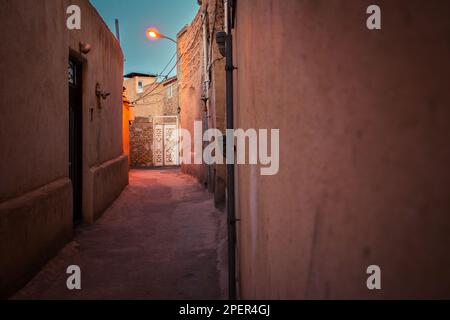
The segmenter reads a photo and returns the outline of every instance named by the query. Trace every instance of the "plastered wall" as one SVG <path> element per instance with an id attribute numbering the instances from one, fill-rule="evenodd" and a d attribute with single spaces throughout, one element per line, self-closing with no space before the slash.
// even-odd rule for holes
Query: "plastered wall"
<path id="1" fill-rule="evenodd" d="M 237 4 L 235 40 L 235 124 L 241 128 L 280 128 L 280 171 L 278 175 L 261 177 L 257 167 L 239 166 L 237 172 L 239 259 L 241 297 L 248 299 L 287 298 L 293 299 L 390 298 L 450 298 L 450 258 L 448 254 L 450 239 L 450 199 L 448 195 L 450 180 L 450 151 L 448 144 L 450 133 L 450 94 L 448 88 L 450 69 L 450 21 L 448 17 L 450 6 L 447 1 L 376 1 L 382 10 L 382 31 L 369 31 L 366 27 L 366 10 L 371 1 L 355 1 L 239 0 Z M 374 263 L 382 268 L 382 291 L 368 291 L 366 268 Z"/>

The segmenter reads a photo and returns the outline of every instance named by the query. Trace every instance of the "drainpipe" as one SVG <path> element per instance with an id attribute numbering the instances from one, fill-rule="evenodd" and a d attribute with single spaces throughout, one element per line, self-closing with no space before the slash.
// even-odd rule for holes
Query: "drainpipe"
<path id="1" fill-rule="evenodd" d="M 235 170 L 234 161 L 233 164 L 227 163 L 227 203 L 228 225 L 228 276 L 229 298 L 231 300 L 237 300 L 236 285 L 236 227 L 235 198 Z M 224 1 L 225 8 L 226 42 L 226 106 L 227 130 L 234 130 L 234 112 L 233 89 L 233 70 L 234 72 L 233 58 L 232 35 L 231 24 L 229 20 L 230 16 L 230 4 L 228 0 Z M 227 138 L 227 152 L 230 150 L 234 160 L 234 135 L 232 140 Z"/>

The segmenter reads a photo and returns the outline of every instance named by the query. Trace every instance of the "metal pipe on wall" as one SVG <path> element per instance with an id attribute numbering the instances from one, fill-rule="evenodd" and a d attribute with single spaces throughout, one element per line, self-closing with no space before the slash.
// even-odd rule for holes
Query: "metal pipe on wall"
<path id="1" fill-rule="evenodd" d="M 236 227 L 235 198 L 235 166 L 227 161 L 227 204 L 228 226 L 228 277 L 229 299 L 232 300 L 237 300 L 236 283 Z M 234 66 L 233 61 L 233 43 L 231 25 L 229 20 L 230 16 L 230 3 L 226 0 L 224 2 L 225 6 L 226 26 L 227 37 L 226 38 L 226 119 L 227 130 L 234 130 L 234 124 L 233 77 Z M 227 137 L 227 153 L 231 151 L 234 161 L 234 134 L 232 139 Z"/>

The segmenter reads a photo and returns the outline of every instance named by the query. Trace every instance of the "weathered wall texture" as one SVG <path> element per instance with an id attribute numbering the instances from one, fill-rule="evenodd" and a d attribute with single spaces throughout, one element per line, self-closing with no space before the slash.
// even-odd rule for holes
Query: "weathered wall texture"
<path id="1" fill-rule="evenodd" d="M 149 117 L 136 117 L 130 129 L 131 153 L 131 166 L 136 167 L 153 167 L 153 120 Z"/>
<path id="2" fill-rule="evenodd" d="M 117 195 L 128 182 L 128 162 L 122 147 L 122 90 L 123 56 L 119 45 L 100 17 L 87 0 L 38 2 L 30 0 L 13 1 L 6 0 L 2 2 L 0 36 L 2 40 L 0 65 L 1 73 L 1 120 L 0 131 L 1 153 L 0 170 L 2 179 L 0 185 L 0 296 L 5 296 L 21 286 L 50 257 L 72 237 L 72 187 L 69 179 L 69 111 L 68 68 L 69 52 L 83 61 L 83 219 L 88 222 L 93 220 Z M 82 29 L 78 31 L 69 31 L 66 26 L 66 8 L 71 4 L 79 4 L 82 12 Z M 94 87 L 98 81 L 102 89 L 111 93 L 110 97 L 103 102 L 103 108 L 98 110 Z M 92 51 L 87 55 L 80 55 L 79 50 L 79 41 L 92 44 Z M 24 74 L 27 80 L 24 86 Z"/>
<path id="3" fill-rule="evenodd" d="M 133 107 L 133 112 L 136 117 L 143 117 L 148 116 L 148 113 L 154 111 L 153 104 L 154 106 L 159 99 L 156 99 L 156 95 L 152 94 L 155 92 L 149 92 L 155 89 L 159 89 L 156 82 L 157 78 L 153 76 L 143 77 L 145 76 L 137 76 L 124 80 L 124 87 L 126 88 L 127 94 Z M 141 93 L 138 92 L 138 82 L 142 82 L 143 86 L 143 92 Z M 145 105 L 144 100 L 140 98 L 144 95 L 150 94 L 146 98 Z"/>
<path id="4" fill-rule="evenodd" d="M 178 36 L 178 52 L 182 57 L 179 64 L 178 75 L 180 87 L 181 127 L 188 130 L 194 138 L 194 121 L 203 121 L 203 129 L 215 128 L 225 132 L 225 62 L 218 49 L 215 39 L 215 33 L 224 29 L 224 14 L 222 1 L 217 0 L 204 0 L 197 15 L 191 25 L 182 30 Z M 205 166 L 205 165 L 186 164 L 182 166 L 184 172 L 194 175 L 202 182 L 208 185 L 209 190 L 215 194 L 215 201 L 218 206 L 224 205 L 225 199 L 226 169 L 224 165 Z M 205 62 L 203 47 L 204 38 L 202 25 L 206 26 L 207 57 Z M 194 144 L 192 140 L 192 153 L 194 150 Z M 205 68 L 208 76 L 204 74 Z M 206 102 L 201 100 L 207 98 Z"/>
<path id="5" fill-rule="evenodd" d="M 178 53 L 181 57 L 178 66 L 179 96 L 179 101 L 181 110 L 180 117 L 181 128 L 188 130 L 191 134 L 192 138 L 191 150 L 185 152 L 190 152 L 194 160 L 194 125 L 195 121 L 203 122 L 205 105 L 202 100 L 203 87 L 202 68 L 202 16 L 200 10 L 193 22 L 179 33 L 177 37 L 178 47 Z M 206 167 L 202 165 L 196 165 L 192 159 L 192 164 L 182 164 L 182 171 L 198 178 L 201 183 L 207 183 L 207 176 Z"/>
<path id="6" fill-rule="evenodd" d="M 208 118 L 208 128 L 214 128 L 219 129 L 225 135 L 226 124 L 225 121 L 226 102 L 225 95 L 226 91 L 225 82 L 225 59 L 220 53 L 216 41 L 216 33 L 224 30 L 224 11 L 223 2 L 219 0 L 209 0 L 204 2 L 203 6 L 206 6 L 206 10 L 208 19 L 206 20 L 209 47 L 208 49 L 209 55 L 207 68 L 210 80 L 209 85 Z M 210 167 L 210 179 L 209 183 L 210 189 L 214 194 L 215 202 L 216 206 L 221 207 L 225 206 L 226 170 L 226 165 L 217 164 Z"/>
<path id="7" fill-rule="evenodd" d="M 366 27 L 366 9 L 373 1 L 355 1 L 239 0 L 235 36 L 235 98 L 236 126 L 243 128 L 280 128 L 281 165 L 279 175 L 262 177 L 257 167 L 239 166 L 237 175 L 238 187 L 240 285 L 242 298 L 450 298 L 450 215 L 450 154 L 450 93 L 448 89 L 450 69 L 450 5 L 448 1 L 376 1 L 382 8 L 382 31 L 369 31 Z M 373 263 L 382 267 L 382 291 L 368 291 L 366 287 L 366 268 Z M 261 26 L 270 31 L 261 33 Z"/>
<path id="8" fill-rule="evenodd" d="M 178 101 L 178 83 L 176 77 L 171 78 L 163 81 L 157 82 L 154 77 L 132 77 L 134 78 L 124 80 L 124 87 L 125 87 L 133 107 L 133 113 L 135 117 L 166 116 L 177 116 L 179 104 Z M 144 82 L 144 90 L 141 94 L 137 92 L 137 80 Z"/>
<path id="9" fill-rule="evenodd" d="M 172 80 L 167 82 L 163 84 L 158 95 L 160 98 L 159 103 L 161 103 L 163 107 L 162 108 L 162 113 L 159 115 L 166 116 L 178 116 L 179 108 L 179 103 L 178 84 L 177 79 L 173 78 Z"/>

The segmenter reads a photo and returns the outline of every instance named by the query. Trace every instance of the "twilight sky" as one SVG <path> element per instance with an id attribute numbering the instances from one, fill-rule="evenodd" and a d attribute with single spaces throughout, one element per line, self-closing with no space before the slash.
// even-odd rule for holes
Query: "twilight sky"
<path id="1" fill-rule="evenodd" d="M 125 74 L 131 72 L 139 72 L 159 74 L 176 51 L 176 45 L 168 40 L 164 40 L 151 42 L 146 38 L 145 31 L 150 27 L 155 27 L 161 32 L 172 38 L 176 38 L 176 34 L 187 24 L 191 23 L 199 7 L 196 0 L 90 0 L 100 14 L 108 25 L 111 31 L 115 34 L 115 18 L 118 18 L 120 22 L 120 29 L 121 43 L 125 58 Z M 166 72 L 170 70 L 175 63 L 174 60 Z M 172 75 L 177 71 L 175 70 Z"/>

